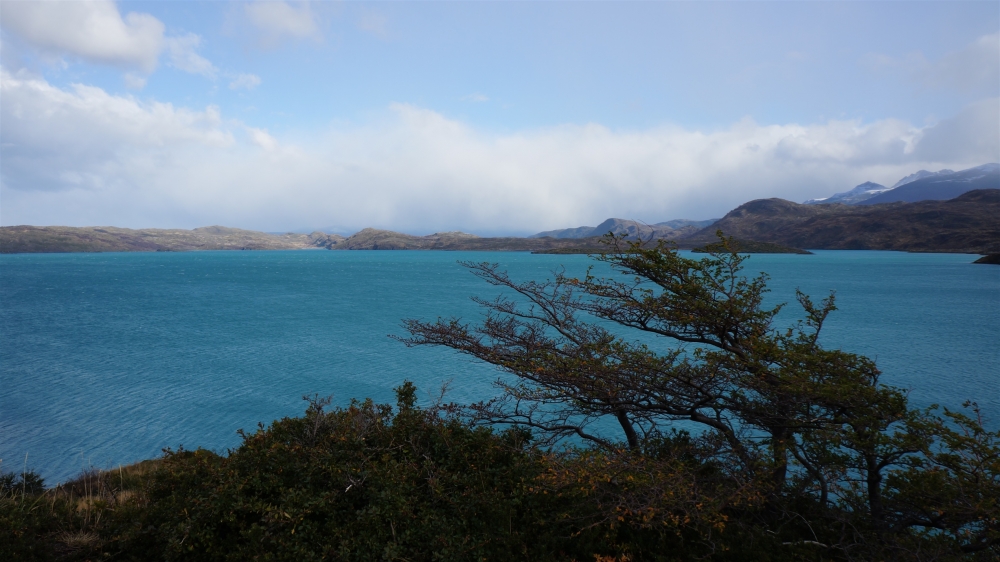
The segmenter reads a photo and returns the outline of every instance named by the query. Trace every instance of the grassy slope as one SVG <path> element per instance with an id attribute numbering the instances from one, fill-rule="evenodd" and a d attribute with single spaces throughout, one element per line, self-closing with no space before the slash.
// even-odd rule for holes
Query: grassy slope
<path id="1" fill-rule="evenodd" d="M 0 253 L 102 252 L 155 251 L 224 250 L 257 250 L 302 249 L 314 247 L 315 235 L 290 234 L 274 235 L 261 232 L 214 226 L 190 230 L 172 229 L 144 229 L 138 230 L 110 227 L 58 227 L 12 226 L 0 228 Z"/>

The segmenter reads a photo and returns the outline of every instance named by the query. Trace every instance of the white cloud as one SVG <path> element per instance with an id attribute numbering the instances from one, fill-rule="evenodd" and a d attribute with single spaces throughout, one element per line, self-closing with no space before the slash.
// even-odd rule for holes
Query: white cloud
<path id="1" fill-rule="evenodd" d="M 257 28 L 262 34 L 262 43 L 266 46 L 273 46 L 286 37 L 297 39 L 319 39 L 320 33 L 315 16 L 308 2 L 299 2 L 294 5 L 283 1 L 259 0 L 245 5 L 244 12 L 249 22 Z"/>
<path id="2" fill-rule="evenodd" d="M 214 78 L 218 69 L 209 61 L 196 52 L 202 38 L 194 34 L 172 37 L 164 37 L 164 24 L 151 15 L 132 12 L 122 16 L 114 2 L 107 0 L 80 0 L 69 2 L 43 1 L 12 1 L 0 2 L 0 20 L 4 29 L 14 34 L 35 49 L 50 56 L 69 56 L 100 64 L 108 64 L 133 71 L 125 75 L 126 86 L 131 89 L 142 89 L 146 80 L 134 71 L 149 75 L 156 68 L 160 55 L 165 51 L 169 65 L 182 71 Z"/>
<path id="3" fill-rule="evenodd" d="M 233 136 L 223 125 L 218 109 L 211 106 L 202 111 L 178 108 L 169 103 L 141 102 L 130 96 L 113 96 L 99 88 L 77 84 L 68 89 L 56 88 L 42 79 L 25 75 L 13 75 L 0 68 L 0 93 L 5 101 L 0 108 L 3 126 L 0 130 L 0 151 L 4 164 L 2 172 L 3 187 L 56 191 L 72 187 L 96 188 L 124 181 L 134 181 L 133 185 L 141 185 L 141 181 L 127 179 L 131 164 L 140 161 L 150 162 L 173 157 L 185 150 L 226 147 L 233 144 Z"/>
<path id="4" fill-rule="evenodd" d="M 470 101 L 480 103 L 486 102 L 490 100 L 489 97 L 481 93 L 474 93 L 462 97 L 462 101 Z"/>
<path id="5" fill-rule="evenodd" d="M 419 233 L 458 229 L 485 232 L 529 232 L 598 222 L 612 215 L 654 222 L 676 218 L 710 218 L 753 198 L 780 197 L 798 201 L 845 190 L 868 179 L 888 185 L 918 169 L 962 168 L 1000 159 L 1000 133 L 975 123 L 997 123 L 997 99 L 983 100 L 937 125 L 922 128 L 898 121 L 832 121 L 816 124 L 759 124 L 748 118 L 713 132 L 665 126 L 629 131 L 612 130 L 597 124 L 568 125 L 500 134 L 486 133 L 427 109 L 399 103 L 368 125 L 332 128 L 314 136 L 274 135 L 265 130 L 223 118 L 217 109 L 193 110 L 111 94 L 80 84 L 68 89 L 0 70 L 2 94 L 0 141 L 2 205 L 0 223 L 190 227 L 216 223 L 271 231 L 304 226 L 334 226 L 349 230 L 375 226 Z"/>
<path id="6" fill-rule="evenodd" d="M 862 63 L 870 69 L 879 72 L 891 71 L 903 73 L 916 82 L 928 87 L 942 89 L 950 89 L 968 93 L 982 93 L 988 95 L 995 95 L 1000 92 L 1000 32 L 979 37 L 961 49 L 946 54 L 938 59 L 928 60 L 922 52 L 914 52 L 899 58 L 877 53 L 871 53 L 862 58 Z"/>
<path id="7" fill-rule="evenodd" d="M 1000 160 L 1000 98 L 988 98 L 971 104 L 954 116 L 943 120 L 923 131 L 914 152 L 915 157 L 924 159 L 955 160 L 962 159 L 964 155 L 971 154 L 983 155 L 983 161 L 996 162 Z"/>
<path id="8" fill-rule="evenodd" d="M 107 0 L 82 0 L 70 2 L 24 1 L 0 1 L 0 18 L 3 28 L 40 50 L 51 54 L 68 55 L 94 62 L 136 69 L 149 73 L 155 68 L 164 43 L 164 25 L 152 15 L 130 12 L 123 18 L 114 2 Z"/>
<path id="9" fill-rule="evenodd" d="M 233 90 L 243 89 L 252 90 L 261 84 L 261 79 L 257 76 L 253 74 L 241 73 L 234 78 L 229 84 L 229 88 Z"/>
<path id="10" fill-rule="evenodd" d="M 277 140 L 269 134 L 266 130 L 251 127 L 247 127 L 247 131 L 252 142 L 256 145 L 267 151 L 274 151 L 277 147 Z"/>
<path id="11" fill-rule="evenodd" d="M 200 46 L 201 39 L 197 34 L 190 33 L 183 36 L 173 37 L 166 39 L 166 46 L 169 59 L 169 65 L 185 72 L 201 75 L 211 79 L 215 78 L 218 70 L 211 62 L 196 53 L 196 49 Z"/>

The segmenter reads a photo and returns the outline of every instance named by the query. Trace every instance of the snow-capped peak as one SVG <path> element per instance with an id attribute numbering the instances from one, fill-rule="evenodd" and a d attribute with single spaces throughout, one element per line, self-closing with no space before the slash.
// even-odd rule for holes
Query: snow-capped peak
<path id="1" fill-rule="evenodd" d="M 837 203 L 852 204 L 867 199 L 890 189 L 880 184 L 872 182 L 865 182 L 855 187 L 849 191 L 835 194 L 831 197 L 812 199 L 804 202 L 804 204 L 833 203 Z"/>

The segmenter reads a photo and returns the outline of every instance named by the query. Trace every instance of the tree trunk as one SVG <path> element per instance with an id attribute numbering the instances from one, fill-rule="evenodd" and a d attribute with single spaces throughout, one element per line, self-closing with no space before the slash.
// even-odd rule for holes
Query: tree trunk
<path id="1" fill-rule="evenodd" d="M 780 493 L 784 486 L 787 477 L 788 457 L 788 446 L 787 441 L 790 432 L 785 428 L 771 430 L 772 461 L 773 465 L 771 476 L 775 492 Z"/>
<path id="2" fill-rule="evenodd" d="M 884 511 L 881 499 L 881 486 L 882 476 L 878 461 L 875 455 L 865 455 L 866 469 L 866 482 L 869 507 L 874 527 L 880 531 L 884 528 Z"/>
<path id="3" fill-rule="evenodd" d="M 639 439 L 631 422 L 628 418 L 627 413 L 623 410 L 617 410 L 615 413 L 616 418 L 620 424 L 626 436 L 627 441 L 631 450 L 637 450 L 639 446 Z"/>

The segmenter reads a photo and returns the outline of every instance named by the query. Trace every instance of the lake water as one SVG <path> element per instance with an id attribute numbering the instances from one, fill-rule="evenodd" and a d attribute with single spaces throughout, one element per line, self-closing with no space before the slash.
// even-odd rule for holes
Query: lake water
<path id="1" fill-rule="evenodd" d="M 497 371 L 444 348 L 409 349 L 386 336 L 403 334 L 400 319 L 460 316 L 473 321 L 481 315 L 469 296 L 493 296 L 498 292 L 457 265 L 456 260 L 499 261 L 518 279 L 545 279 L 558 266 L 581 275 L 591 262 L 586 256 L 534 255 L 525 253 L 291 251 L 0 255 L 0 453 L 5 471 L 20 470 L 25 461 L 53 483 L 69 478 L 88 466 L 107 467 L 155 456 L 165 447 L 204 447 L 222 451 L 239 443 L 236 430 L 304 411 L 304 394 L 333 394 L 338 405 L 353 397 L 392 401 L 392 388 L 408 378 L 417 384 L 425 401 L 450 379 L 449 399 L 464 402 L 490 397 Z M 747 263 L 750 274 L 765 270 L 771 277 L 771 301 L 793 301 L 796 286 L 818 298 L 835 288 L 839 309 L 830 319 L 822 343 L 875 358 L 887 383 L 910 389 L 912 404 L 958 407 L 967 399 L 978 400 L 996 428 L 1000 411 L 1000 267 L 970 264 L 975 255 L 823 251 L 813 255 L 754 255 Z"/>

